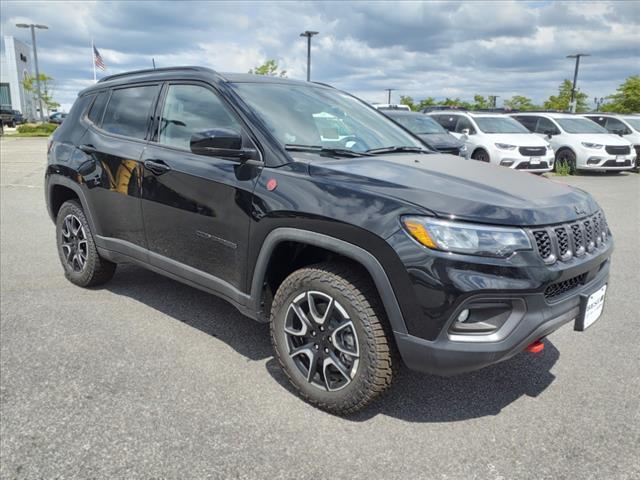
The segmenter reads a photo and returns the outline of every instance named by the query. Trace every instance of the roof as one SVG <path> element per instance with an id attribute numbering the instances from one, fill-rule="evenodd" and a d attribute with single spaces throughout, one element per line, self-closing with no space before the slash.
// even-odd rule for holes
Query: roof
<path id="1" fill-rule="evenodd" d="M 496 117 L 509 116 L 504 112 L 482 112 L 463 110 L 435 110 L 427 113 L 431 114 L 444 115 L 468 115 L 472 117 Z"/>
<path id="2" fill-rule="evenodd" d="M 210 68 L 198 66 L 178 66 L 172 67 L 132 71 L 119 73 L 107 76 L 99 80 L 96 84 L 91 86 L 80 92 L 80 96 L 86 92 L 116 85 L 122 85 L 136 82 L 153 81 L 162 81 L 174 79 L 178 77 L 181 79 L 213 79 L 219 82 L 240 83 L 274 83 L 294 85 L 304 85 L 309 86 L 310 84 L 319 88 L 333 88 L 329 86 L 314 82 L 308 82 L 279 77 L 238 73 L 220 73 Z"/>
<path id="3" fill-rule="evenodd" d="M 426 115 L 420 112 L 419 112 L 402 109 L 381 109 L 379 110 L 388 115 L 389 114 L 399 116 L 423 116 Z"/>

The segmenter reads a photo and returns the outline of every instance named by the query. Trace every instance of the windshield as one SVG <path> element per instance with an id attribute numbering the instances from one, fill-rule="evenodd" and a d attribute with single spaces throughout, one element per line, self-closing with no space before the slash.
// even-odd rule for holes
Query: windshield
<path id="1" fill-rule="evenodd" d="M 555 120 L 565 132 L 572 134 L 608 133 L 608 131 L 593 121 L 583 118 L 555 118 Z"/>
<path id="2" fill-rule="evenodd" d="M 624 120 L 635 130 L 640 132 L 640 117 L 624 117 Z"/>
<path id="3" fill-rule="evenodd" d="M 430 117 L 423 114 L 402 114 L 387 112 L 386 114 L 391 118 L 415 134 L 446 134 L 447 132 L 442 126 Z"/>
<path id="4" fill-rule="evenodd" d="M 248 105 L 261 117 L 278 141 L 284 146 L 311 146 L 332 149 L 342 149 L 358 152 L 388 147 L 412 147 L 426 150 L 423 144 L 396 125 L 382 114 L 352 97 L 337 90 L 313 86 L 289 84 L 247 83 L 236 83 L 231 85 Z"/>
<path id="5" fill-rule="evenodd" d="M 509 117 L 495 117 L 484 116 L 480 117 L 474 117 L 474 119 L 479 128 L 482 132 L 491 134 L 514 133 L 531 133 L 524 126 L 515 120 Z"/>

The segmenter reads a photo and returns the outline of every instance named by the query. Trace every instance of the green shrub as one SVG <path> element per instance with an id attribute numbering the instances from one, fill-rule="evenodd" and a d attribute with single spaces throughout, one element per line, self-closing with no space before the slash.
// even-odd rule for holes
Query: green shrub
<path id="1" fill-rule="evenodd" d="M 566 162 L 558 162 L 555 167 L 555 171 L 556 175 L 561 176 L 567 176 L 571 174 L 571 170 L 570 165 Z"/>
<path id="2" fill-rule="evenodd" d="M 38 135 L 47 136 L 54 132 L 58 126 L 58 125 L 51 123 L 45 123 L 43 124 L 25 124 L 17 126 L 17 133 L 22 134 Z"/>

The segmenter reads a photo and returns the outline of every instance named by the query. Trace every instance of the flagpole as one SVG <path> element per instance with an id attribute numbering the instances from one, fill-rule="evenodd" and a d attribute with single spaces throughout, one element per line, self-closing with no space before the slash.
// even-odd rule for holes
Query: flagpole
<path id="1" fill-rule="evenodd" d="M 95 52 L 95 48 L 93 39 L 92 37 L 91 46 L 91 53 L 93 68 L 93 75 L 94 83 L 97 83 L 96 71 Z"/>

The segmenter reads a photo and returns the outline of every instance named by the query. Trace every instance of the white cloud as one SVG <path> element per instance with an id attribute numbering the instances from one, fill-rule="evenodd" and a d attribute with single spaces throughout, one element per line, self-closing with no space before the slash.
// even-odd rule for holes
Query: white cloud
<path id="1" fill-rule="evenodd" d="M 38 32 L 41 69 L 56 78 L 58 102 L 68 105 L 92 77 L 90 43 L 93 35 L 110 73 L 149 67 L 153 56 L 158 66 L 197 64 L 225 71 L 244 72 L 270 58 L 275 58 L 293 79 L 306 77 L 306 41 L 298 35 L 305 29 L 319 30 L 321 34 L 313 39 L 312 70 L 314 80 L 330 83 L 373 101 L 385 99 L 384 88 L 397 88 L 395 95 L 408 94 L 417 98 L 455 96 L 470 99 L 475 93 L 499 95 L 503 99 L 517 92 L 539 101 L 554 93 L 561 81 L 572 76 L 573 64 L 564 56 L 578 50 L 593 54 L 581 66 L 579 86 L 592 97 L 609 95 L 629 75 L 640 73 L 640 32 L 636 26 L 640 13 L 640 2 L 390 2 L 142 2 L 3 2 L 2 31 L 28 41 L 27 31 L 13 27 L 18 20 L 49 24 L 50 30 Z"/>

